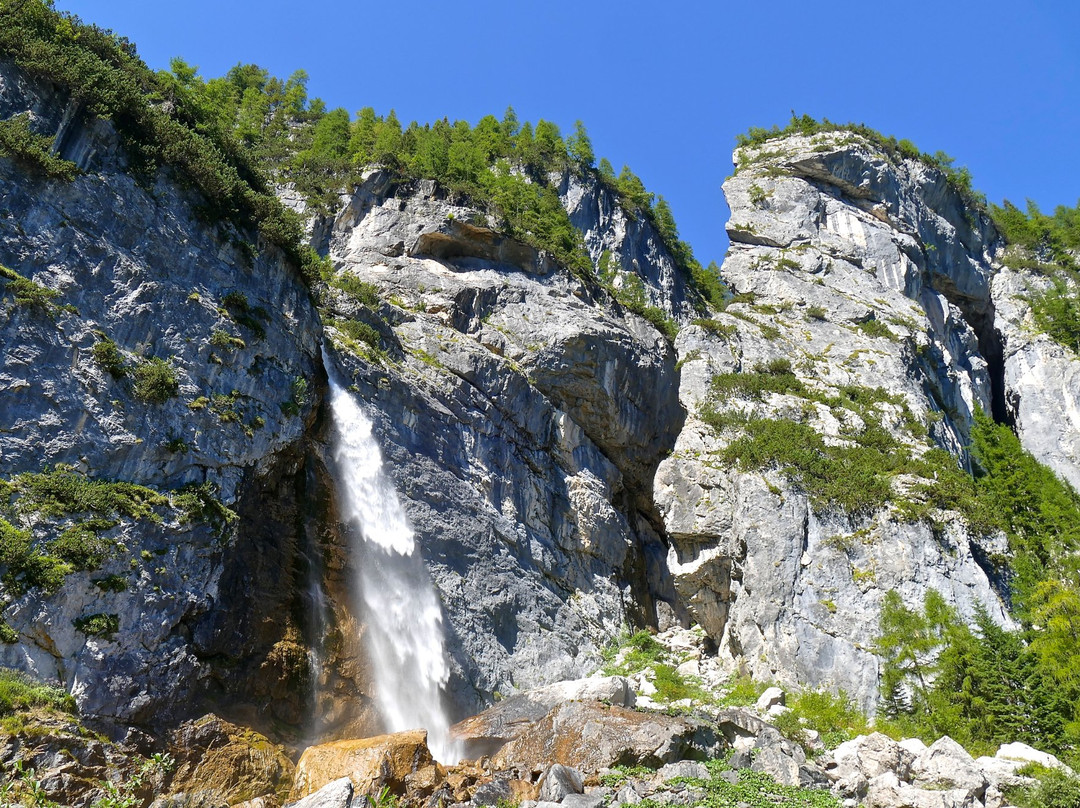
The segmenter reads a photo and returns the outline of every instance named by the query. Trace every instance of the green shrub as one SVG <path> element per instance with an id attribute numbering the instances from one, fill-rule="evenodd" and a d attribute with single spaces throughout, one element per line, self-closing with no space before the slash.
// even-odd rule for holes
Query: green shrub
<path id="1" fill-rule="evenodd" d="M 76 710 L 75 700 L 61 687 L 48 685 L 35 680 L 27 674 L 6 668 L 0 668 L 0 715 L 8 715 L 36 708 L 47 708 L 74 714 Z"/>
<path id="2" fill-rule="evenodd" d="M 209 342 L 210 345 L 217 348 L 230 349 L 244 349 L 246 345 L 245 341 L 238 336 L 234 336 L 223 330 L 219 329 L 215 329 L 212 333 Z"/>
<path id="3" fill-rule="evenodd" d="M 700 318 L 692 321 L 692 324 L 700 327 L 710 333 L 727 338 L 729 338 L 737 332 L 737 327 L 733 324 L 727 324 L 711 318 Z"/>
<path id="4" fill-rule="evenodd" d="M 53 138 L 36 134 L 31 130 L 29 113 L 23 113 L 4 120 L 0 120 L 0 156 L 9 156 L 25 165 L 35 168 L 47 176 L 68 181 L 73 180 L 78 173 L 76 164 L 58 157 L 52 153 Z"/>
<path id="5" fill-rule="evenodd" d="M 805 319 L 812 321 L 825 321 L 827 318 L 827 312 L 825 308 L 820 306 L 809 306 L 805 312 Z"/>
<path id="6" fill-rule="evenodd" d="M 888 339 L 895 342 L 898 338 L 895 333 L 891 331 L 886 324 L 876 319 L 869 319 L 857 324 L 857 328 L 864 333 L 871 337 Z"/>
<path id="7" fill-rule="evenodd" d="M 357 320 L 331 320 L 332 326 L 340 331 L 357 343 L 363 343 L 376 350 L 381 349 L 381 338 L 378 331 L 370 325 Z"/>
<path id="8" fill-rule="evenodd" d="M 110 640 L 119 630 L 119 618 L 117 614 L 97 613 L 76 618 L 72 623 L 75 629 L 89 636 L 102 637 Z"/>
<path id="9" fill-rule="evenodd" d="M 354 275 L 343 273 L 336 276 L 330 281 L 330 285 L 340 289 L 366 306 L 373 309 L 377 308 L 380 302 L 378 287 L 374 284 L 362 281 Z"/>
<path id="10" fill-rule="evenodd" d="M 1038 784 L 1031 788 L 1008 789 L 1006 795 L 1010 803 L 1022 808 L 1080 808 L 1080 779 L 1057 769 L 1050 769 L 1040 773 Z"/>
<path id="11" fill-rule="evenodd" d="M 18 274 L 4 266 L 0 264 L 0 279 L 5 281 L 7 290 L 12 294 L 16 305 L 24 305 L 38 308 L 48 313 L 52 313 L 54 305 L 52 301 L 59 296 L 59 292 L 43 286 Z"/>
<path id="12" fill-rule="evenodd" d="M 95 362 L 104 370 L 117 379 L 123 378 L 127 374 L 128 368 L 123 354 L 115 342 L 107 338 L 102 338 L 92 347 L 92 355 Z"/>
<path id="13" fill-rule="evenodd" d="M 869 731 L 867 720 L 844 691 L 835 694 L 822 690 L 808 690 L 797 694 L 788 700 L 788 705 L 791 709 L 789 715 L 798 720 L 800 726 L 820 733 L 822 742 L 828 750 Z"/>
<path id="14" fill-rule="evenodd" d="M 770 685 L 768 683 L 760 682 L 747 675 L 740 675 L 728 681 L 725 686 L 725 692 L 719 702 L 725 706 L 752 706 Z"/>
<path id="15" fill-rule="evenodd" d="M 148 403 L 160 404 L 177 395 L 179 391 L 179 384 L 174 370 L 169 363 L 159 358 L 152 358 L 137 366 L 134 371 L 134 393 L 137 398 Z"/>
<path id="16" fill-rule="evenodd" d="M 739 372 L 719 374 L 712 379 L 711 388 L 715 394 L 727 398 L 737 395 L 754 400 L 761 400 L 768 393 L 799 395 L 807 395 L 807 388 L 794 373 L 789 359 L 779 357 L 764 364 L 758 363 L 751 372 Z"/>
<path id="17" fill-rule="evenodd" d="M 104 592 L 117 593 L 124 591 L 128 588 L 128 581 L 125 576 L 117 574 L 111 574 L 102 578 L 92 579 L 92 583 Z"/>
<path id="18" fill-rule="evenodd" d="M 97 531 L 83 524 L 77 524 L 66 530 L 48 545 L 51 554 L 70 564 L 76 570 L 94 570 L 103 563 L 112 548 L 112 543 L 100 537 Z"/>
<path id="19" fill-rule="evenodd" d="M 153 509 L 168 504 L 168 498 L 152 489 L 132 483 L 97 480 L 76 472 L 69 466 L 57 465 L 53 471 L 42 473 L 24 473 L 14 478 L 14 487 L 22 495 L 17 504 L 18 509 L 24 511 L 36 511 L 45 516 L 61 516 L 69 514 L 92 512 L 103 516 L 122 515 L 137 519 L 150 519 L 156 521 L 160 519 Z"/>
<path id="20" fill-rule="evenodd" d="M 1033 317 L 1039 330 L 1046 334 L 1063 346 L 1080 354 L 1080 294 L 1060 278 L 1056 278 L 1052 286 L 1044 292 L 1032 298 L 1031 303 Z"/>

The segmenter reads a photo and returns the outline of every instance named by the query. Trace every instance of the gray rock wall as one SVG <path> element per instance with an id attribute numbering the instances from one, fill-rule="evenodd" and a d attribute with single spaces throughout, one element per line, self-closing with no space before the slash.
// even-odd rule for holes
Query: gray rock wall
<path id="1" fill-rule="evenodd" d="M 995 233 L 987 220 L 968 210 L 940 173 L 913 161 L 892 162 L 860 138 L 844 133 L 807 138 L 791 137 L 735 153 L 742 166 L 724 185 L 733 214 L 727 228 L 733 244 L 722 270 L 734 293 L 744 295 L 716 317 L 723 334 L 685 328 L 675 344 L 683 364 L 679 394 L 689 415 L 672 454 L 659 468 L 653 489 L 671 544 L 668 560 L 678 590 L 729 661 L 763 678 L 844 689 L 868 709 L 877 698 L 877 661 L 871 652 L 881 598 L 894 588 L 913 606 L 933 587 L 968 616 L 979 603 L 1003 623 L 1009 620 L 978 558 L 988 550 L 973 546 L 956 516 L 941 515 L 938 529 L 926 522 L 910 522 L 891 505 L 861 518 L 813 511 L 804 496 L 777 472 L 751 473 L 725 467 L 716 457 L 735 433 L 718 434 L 700 419 L 702 405 L 709 400 L 720 411 L 802 420 L 833 442 L 841 441 L 844 413 L 793 395 L 770 394 L 761 401 L 717 398 L 708 383 L 717 372 L 747 372 L 774 359 L 789 360 L 800 381 L 825 396 L 847 386 L 882 388 L 897 395 L 927 434 L 906 433 L 901 405 L 878 405 L 881 422 L 917 455 L 936 444 L 962 457 L 974 411 L 995 407 L 995 375 L 980 351 L 980 341 L 993 346 L 990 257 Z"/>
<path id="2" fill-rule="evenodd" d="M 597 651 L 626 623 L 653 620 L 653 598 L 675 596 L 663 572 L 664 546 L 654 530 L 649 484 L 656 464 L 673 442 L 682 417 L 677 397 L 674 350 L 648 322 L 611 304 L 605 293 L 518 247 L 496 247 L 481 215 L 444 198 L 429 182 L 392 189 L 377 172 L 346 200 L 329 234 L 328 252 L 339 272 L 376 285 L 381 302 L 376 313 L 332 288 L 326 311 L 334 317 L 365 319 L 381 332 L 381 356 L 349 343 L 338 329 L 328 329 L 339 359 L 376 424 L 388 465 L 397 481 L 442 602 L 454 667 L 453 706 L 459 718 L 489 703 L 494 694 L 578 676 L 597 666 Z"/>
<path id="3" fill-rule="evenodd" d="M 254 235 L 198 217 L 199 200 L 164 173 L 138 182 L 126 169 L 122 147 L 109 123 L 66 115 L 68 99 L 0 62 L 0 117 L 31 109 L 37 131 L 59 134 L 60 156 L 75 161 L 82 171 L 72 183 L 44 179 L 22 163 L 0 157 L 0 264 L 59 294 L 48 309 L 16 303 L 9 287 L 0 287 L 0 477 L 47 470 L 62 462 L 91 479 L 134 482 L 167 492 L 189 483 L 211 483 L 224 503 L 236 507 L 258 478 L 293 463 L 317 402 L 319 319 L 297 272 L 276 249 L 256 246 Z M 168 511 L 161 522 L 125 519 L 105 534 L 114 547 L 101 570 L 70 575 L 57 595 L 7 593 L 4 617 L 20 636 L 17 643 L 0 645 L 0 664 L 28 669 L 69 686 L 86 715 L 125 721 L 156 721 L 186 707 L 208 669 L 189 643 L 192 623 L 216 607 L 218 583 L 240 538 Z M 156 404 L 135 395 L 134 369 L 151 357 L 167 361 L 178 381 L 178 394 Z M 48 520 L 22 513 L 5 515 L 45 544 L 83 514 Z M 126 378 L 116 379 L 93 359 L 93 347 L 105 338 L 114 341 L 130 371 Z M 97 613 L 118 615 L 119 631 L 110 640 L 74 630 L 74 619 Z M 108 593 L 91 582 L 109 574 L 123 578 L 126 590 Z M 311 390 L 302 407 L 289 411 L 297 378 Z"/>

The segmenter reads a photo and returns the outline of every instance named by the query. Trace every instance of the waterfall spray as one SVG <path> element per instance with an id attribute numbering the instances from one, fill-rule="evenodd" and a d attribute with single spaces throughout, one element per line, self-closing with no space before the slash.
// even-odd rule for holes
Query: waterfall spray
<path id="1" fill-rule="evenodd" d="M 323 357 L 329 376 L 329 401 L 334 423 L 333 452 L 341 513 L 349 528 L 349 550 L 355 555 L 354 566 L 358 570 L 360 603 L 367 628 L 366 636 L 376 687 L 375 702 L 390 732 L 426 728 L 432 754 L 443 763 L 456 763 L 460 755 L 449 735 L 449 721 L 442 707 L 442 690 L 450 676 L 444 646 L 441 608 L 403 508 L 390 479 L 384 471 L 380 449 L 372 430 L 372 424 L 342 384 L 324 347 Z"/>

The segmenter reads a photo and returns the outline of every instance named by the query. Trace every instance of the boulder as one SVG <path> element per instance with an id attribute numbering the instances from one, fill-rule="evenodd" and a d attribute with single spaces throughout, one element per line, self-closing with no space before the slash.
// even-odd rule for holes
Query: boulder
<path id="1" fill-rule="evenodd" d="M 1057 768 L 1071 774 L 1072 770 L 1053 755 L 1036 749 L 1024 743 L 1016 742 L 1000 746 L 994 758 L 1003 760 L 1016 761 L 1023 763 L 1034 763 L 1049 768 Z"/>
<path id="2" fill-rule="evenodd" d="M 785 705 L 786 701 L 786 694 L 780 687 L 768 687 L 757 700 L 755 704 L 755 709 L 761 713 L 766 713 L 773 707 L 777 705 Z"/>
<path id="3" fill-rule="evenodd" d="M 800 786 L 800 767 L 806 763 L 805 753 L 799 745 L 786 739 L 774 728 L 768 727 L 759 734 L 755 743 L 751 768 L 768 774 L 779 783 L 790 786 Z"/>
<path id="4" fill-rule="evenodd" d="M 962 789 L 952 790 L 924 790 L 900 781 L 894 773 L 886 772 L 870 780 L 866 799 L 860 804 L 866 808 L 979 808 L 982 804 Z"/>
<path id="5" fill-rule="evenodd" d="M 352 808 L 353 804 L 354 787 L 349 777 L 341 777 L 326 784 L 313 793 L 296 802 L 288 804 L 286 808 Z"/>
<path id="6" fill-rule="evenodd" d="M 496 769 L 517 768 L 539 772 L 549 764 L 560 763 L 591 775 L 602 768 L 620 765 L 660 765 L 688 758 L 704 759 L 716 756 L 726 745 L 723 739 L 712 727 L 693 719 L 632 711 L 624 708 L 593 702 L 571 702 L 559 706 L 503 747 L 491 761 Z"/>
<path id="7" fill-rule="evenodd" d="M 892 773 L 905 782 L 910 779 L 912 766 L 915 762 L 916 756 L 896 742 L 881 733 L 873 733 L 867 736 L 860 736 L 837 747 L 824 761 L 825 774 L 834 784 L 835 789 L 841 794 L 848 796 L 864 796 L 871 780 L 885 773 Z"/>
<path id="8" fill-rule="evenodd" d="M 174 793 L 184 792 L 189 801 L 199 795 L 233 804 L 271 795 L 280 803 L 288 796 L 295 768 L 282 747 L 256 732 L 227 722 L 212 713 L 198 719 L 186 722 L 173 732 L 170 738 L 170 753 L 176 761 L 176 769 L 169 788 Z"/>
<path id="9" fill-rule="evenodd" d="M 584 792 L 584 781 L 581 772 L 569 767 L 555 763 L 545 773 L 540 782 L 539 800 L 543 801 L 560 802 L 569 794 L 580 794 Z"/>
<path id="10" fill-rule="evenodd" d="M 421 729 L 369 738 L 338 741 L 310 747 L 304 752 L 297 766 L 295 779 L 290 798 L 296 800 L 312 795 L 328 784 L 347 777 L 358 794 L 371 794 L 386 786 L 396 794 L 404 793 L 408 776 L 434 763 L 427 745 L 427 732 Z"/>
<path id="11" fill-rule="evenodd" d="M 960 791 L 969 797 L 981 800 L 988 784 L 987 779 L 970 754 L 951 738 L 944 736 L 936 741 L 917 759 L 912 767 L 912 781 L 915 786 L 928 789 Z"/>
<path id="12" fill-rule="evenodd" d="M 540 720 L 557 705 L 571 701 L 604 701 L 614 705 L 633 707 L 635 702 L 634 692 L 624 676 L 597 677 L 561 682 L 527 691 L 503 700 L 494 706 L 451 727 L 451 736 L 462 745 L 464 758 L 472 759 L 495 754 L 505 743 L 519 735 L 533 723 Z"/>

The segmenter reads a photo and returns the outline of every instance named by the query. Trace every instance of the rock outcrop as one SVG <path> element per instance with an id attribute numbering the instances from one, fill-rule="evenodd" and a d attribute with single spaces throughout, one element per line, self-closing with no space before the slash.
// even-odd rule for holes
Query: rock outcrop
<path id="1" fill-rule="evenodd" d="M 18 303 L 8 280 L 0 289 L 0 478 L 51 471 L 59 463 L 70 470 L 56 484 L 138 483 L 171 498 L 184 485 L 201 485 L 197 508 L 223 517 L 265 491 L 269 481 L 294 473 L 301 466 L 303 441 L 318 401 L 320 320 L 296 269 L 275 249 L 254 244 L 255 235 L 199 216 L 200 201 L 165 171 L 145 179 L 134 176 L 110 123 L 70 112 L 79 108 L 61 89 L 35 81 L 8 62 L 0 62 L 0 118 L 29 110 L 35 131 L 57 135 L 58 154 L 77 163 L 81 173 L 71 182 L 44 178 L 9 158 L 0 158 L 0 189 L 5 203 L 0 225 L 0 264 L 54 295 L 46 304 Z M 18 640 L 0 645 L 0 662 L 64 684 L 76 697 L 84 714 L 105 720 L 158 726 L 199 708 L 213 666 L 201 620 L 214 619 L 218 633 L 235 634 L 235 616 L 217 613 L 220 582 L 262 537 L 256 523 L 224 524 L 176 507 L 156 506 L 138 519 L 105 505 L 70 504 L 28 510 L 4 488 L 0 509 L 42 549 L 80 524 L 103 546 L 101 563 L 67 576 L 58 592 L 5 588 L 3 618 Z"/>
<path id="2" fill-rule="evenodd" d="M 965 615 L 981 604 L 999 621 L 1009 622 L 981 559 L 988 551 L 972 544 L 958 519 L 914 520 L 892 507 L 912 481 L 897 480 L 888 499 L 855 516 L 814 502 L 776 471 L 744 471 L 719 456 L 741 434 L 737 425 L 719 432 L 707 424 L 703 412 L 802 421 L 834 445 L 850 444 L 870 416 L 898 439 L 898 449 L 920 455 L 932 446 L 944 446 L 965 463 L 963 449 L 975 410 L 997 411 L 1004 397 L 990 281 L 996 234 L 987 218 L 969 207 L 941 173 L 917 161 L 894 160 L 850 132 L 782 139 L 735 153 L 739 169 L 724 187 L 733 213 L 727 228 L 733 244 L 722 271 L 736 296 L 710 326 L 684 328 L 676 343 L 682 364 L 680 396 L 689 416 L 672 454 L 658 469 L 654 491 L 671 542 L 668 563 L 681 596 L 730 661 L 764 678 L 843 688 L 867 708 L 877 699 L 877 661 L 871 651 L 881 596 L 895 588 L 908 603 L 918 604 L 928 589 L 938 590 Z M 769 372 L 792 373 L 791 393 L 757 396 L 715 390 L 709 383 L 716 374 Z M 859 415 L 836 399 L 861 395 L 868 390 L 880 401 Z"/>

